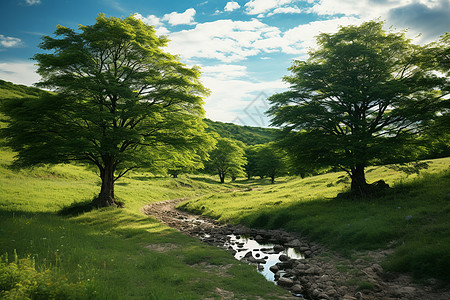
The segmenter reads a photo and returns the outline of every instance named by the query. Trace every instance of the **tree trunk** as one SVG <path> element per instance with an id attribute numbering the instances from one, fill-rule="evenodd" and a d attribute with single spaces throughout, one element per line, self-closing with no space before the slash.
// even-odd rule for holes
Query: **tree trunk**
<path id="1" fill-rule="evenodd" d="M 274 184 L 275 176 L 276 175 L 272 175 L 270 176 L 271 180 L 271 184 Z"/>
<path id="2" fill-rule="evenodd" d="M 100 175 L 102 182 L 101 190 L 97 198 L 92 202 L 98 207 L 102 207 L 117 206 L 114 196 L 114 167 L 112 162 L 106 162 L 104 167 L 100 171 Z"/>
<path id="3" fill-rule="evenodd" d="M 351 169 L 351 175 L 350 173 L 351 181 L 351 191 L 355 194 L 359 196 L 364 197 L 368 195 L 370 186 L 366 181 L 365 176 L 365 169 L 364 165 L 360 164 L 353 167 Z"/>
<path id="4" fill-rule="evenodd" d="M 224 183 L 225 178 L 225 174 L 224 173 L 219 171 L 219 173 L 220 183 Z"/>

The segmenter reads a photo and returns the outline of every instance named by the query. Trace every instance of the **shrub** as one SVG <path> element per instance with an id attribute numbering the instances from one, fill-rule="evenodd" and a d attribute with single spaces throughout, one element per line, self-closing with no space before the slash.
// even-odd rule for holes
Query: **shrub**
<path id="1" fill-rule="evenodd" d="M 36 269 L 34 257 L 30 257 L 19 259 L 14 252 L 14 260 L 9 263 L 7 255 L 0 257 L 0 299 L 7 299 L 81 299 L 94 298 L 94 293 L 90 291 L 87 285 L 81 282 L 75 283 L 70 283 L 66 276 L 58 275 L 56 271 L 50 269 L 46 269 L 40 272 Z"/>

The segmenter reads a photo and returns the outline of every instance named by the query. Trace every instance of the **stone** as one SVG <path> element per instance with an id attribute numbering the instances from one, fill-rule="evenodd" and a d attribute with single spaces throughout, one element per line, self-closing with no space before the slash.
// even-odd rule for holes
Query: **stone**
<path id="1" fill-rule="evenodd" d="M 317 290 L 319 289 L 315 289 L 313 290 L 311 295 L 315 298 L 317 298 L 321 292 L 322 291 Z"/>
<path id="2" fill-rule="evenodd" d="M 328 300 L 331 298 L 325 293 L 320 293 L 317 297 L 318 299 L 323 300 Z"/>
<path id="3" fill-rule="evenodd" d="M 301 242 L 297 239 L 293 239 L 295 240 L 292 240 L 286 243 L 285 244 L 286 247 L 290 247 L 294 248 L 295 247 L 299 247 L 301 246 Z"/>
<path id="4" fill-rule="evenodd" d="M 334 297 L 337 293 L 337 291 L 333 288 L 328 288 L 330 289 L 326 289 L 325 292 L 328 296 Z"/>
<path id="5" fill-rule="evenodd" d="M 379 276 L 381 276 L 383 273 L 383 268 L 378 264 L 373 264 L 372 266 L 372 270 Z"/>
<path id="6" fill-rule="evenodd" d="M 279 269 L 277 265 L 272 265 L 269 269 L 271 272 L 276 273 L 280 270 Z"/>
<path id="7" fill-rule="evenodd" d="M 278 245 L 274 245 L 273 250 L 276 252 L 280 252 L 284 250 L 285 249 L 284 246 L 277 244 Z"/>
<path id="8" fill-rule="evenodd" d="M 304 289 L 302 285 L 298 284 L 294 284 L 291 288 L 291 291 L 296 294 L 302 293 Z"/>
<path id="9" fill-rule="evenodd" d="M 303 246 L 299 248 L 300 252 L 309 251 L 310 251 L 310 247 L 306 246 Z"/>
<path id="10" fill-rule="evenodd" d="M 283 277 L 282 277 L 277 281 L 278 285 L 285 287 L 289 287 L 293 286 L 293 280 L 289 278 Z"/>
<path id="11" fill-rule="evenodd" d="M 279 256 L 279 260 L 282 261 L 289 261 L 290 258 L 286 255 L 283 254 Z"/>
<path id="12" fill-rule="evenodd" d="M 399 287 L 395 289 L 390 293 L 395 297 L 402 298 L 407 298 L 413 294 L 415 293 L 416 289 L 413 287 Z"/>

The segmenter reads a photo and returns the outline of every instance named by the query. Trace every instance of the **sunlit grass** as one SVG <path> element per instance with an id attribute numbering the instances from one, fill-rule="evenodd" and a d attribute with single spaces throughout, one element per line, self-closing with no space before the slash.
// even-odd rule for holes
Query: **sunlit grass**
<path id="1" fill-rule="evenodd" d="M 149 173 L 135 173 L 117 183 L 115 191 L 118 198 L 126 204 L 124 209 L 108 208 L 96 210 L 70 217 L 62 217 L 57 214 L 61 209 L 72 204 L 91 200 L 100 191 L 99 180 L 95 173 L 82 166 L 70 165 L 61 165 L 23 170 L 11 170 L 7 168 L 13 158 L 12 152 L 2 149 L 0 155 L 0 255 L 12 257 L 16 251 L 20 259 L 28 257 L 36 262 L 36 272 L 29 269 L 20 270 L 21 275 L 50 272 L 55 279 L 64 276 L 70 284 L 65 292 L 75 299 L 198 299 L 217 296 L 216 288 L 228 291 L 238 299 L 263 297 L 270 300 L 286 293 L 268 282 L 250 266 L 237 262 L 231 254 L 215 247 L 206 246 L 196 239 L 190 238 L 142 214 L 138 208 L 152 202 L 183 197 L 191 197 L 213 191 L 222 191 L 235 188 L 232 184 L 218 185 L 214 179 L 197 176 L 181 176 L 177 179 L 157 177 Z M 213 266 L 212 270 L 198 266 L 199 262 Z M 16 286 L 28 286 L 26 282 L 18 280 Z M 52 280 L 43 280 L 44 286 Z"/>
<path id="2" fill-rule="evenodd" d="M 391 244 L 397 250 L 385 266 L 392 270 L 414 272 L 417 277 L 435 276 L 445 280 L 450 280 L 450 260 L 448 256 L 450 252 L 450 221 L 448 217 L 450 212 L 450 175 L 449 171 L 450 157 L 430 161 L 430 168 L 422 174 L 408 176 L 385 167 L 369 167 L 367 175 L 369 183 L 383 179 L 393 188 L 378 196 L 362 200 L 335 197 L 340 193 L 346 191 L 349 187 L 345 173 L 331 173 L 302 179 L 298 178 L 281 178 L 276 184 L 256 186 L 253 182 L 253 191 L 237 191 L 233 193 L 217 193 L 203 196 L 180 204 L 184 208 L 216 218 L 224 222 L 243 223 L 251 226 L 277 229 L 281 228 L 307 235 L 310 239 L 318 241 L 344 254 L 351 255 L 354 250 L 369 250 L 387 247 Z"/>

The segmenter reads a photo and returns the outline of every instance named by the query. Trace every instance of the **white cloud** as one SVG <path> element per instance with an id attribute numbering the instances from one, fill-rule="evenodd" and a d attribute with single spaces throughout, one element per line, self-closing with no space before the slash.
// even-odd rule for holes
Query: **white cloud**
<path id="1" fill-rule="evenodd" d="M 229 1 L 231 2 L 228 2 L 224 8 L 224 10 L 230 12 L 234 10 L 239 9 L 241 7 L 238 3 L 234 1 Z"/>
<path id="2" fill-rule="evenodd" d="M 402 29 L 408 29 L 407 37 L 412 38 L 415 43 L 422 42 L 427 42 L 438 37 L 441 34 L 448 30 L 448 20 L 450 16 L 450 2 L 447 0 L 398 0 L 394 1 L 380 0 L 319 0 L 313 2 L 311 8 L 307 11 L 322 16 L 327 16 L 344 15 L 350 17 L 356 16 L 363 21 L 367 21 L 379 18 L 385 21 L 387 26 L 394 25 L 400 28 L 394 28 L 395 32 Z M 424 34 L 419 38 L 415 38 L 420 34 Z"/>
<path id="3" fill-rule="evenodd" d="M 270 16 L 277 14 L 295 14 L 302 13 L 302 10 L 299 8 L 295 6 L 291 6 L 293 7 L 280 7 L 275 9 L 270 13 L 267 15 Z"/>
<path id="4" fill-rule="evenodd" d="M 207 98 L 205 103 L 206 117 L 217 121 L 241 123 L 242 125 L 265 126 L 269 126 L 269 120 L 264 114 L 267 108 L 262 101 L 266 99 L 258 99 L 258 101 L 252 102 L 257 98 L 259 94 L 264 93 L 267 95 L 284 90 L 288 87 L 282 80 L 268 81 L 259 81 L 251 80 L 245 66 L 223 64 L 212 67 L 202 67 L 203 74 L 202 79 L 203 84 L 211 90 L 211 96 Z"/>
<path id="5" fill-rule="evenodd" d="M 329 20 L 311 22 L 311 23 L 300 25 L 285 32 L 276 27 L 270 26 L 256 19 L 248 21 L 221 20 L 199 24 L 195 28 L 171 33 L 169 37 L 171 41 L 168 46 L 167 50 L 171 53 L 180 55 L 182 60 L 194 63 L 199 59 L 213 59 L 221 61 L 223 63 L 230 63 L 244 60 L 249 57 L 267 53 L 281 52 L 286 54 L 305 55 L 308 49 L 316 46 L 316 36 L 321 33 L 333 33 L 338 31 L 339 26 L 358 25 L 362 23 L 361 19 L 354 17 L 343 17 Z"/>
<path id="6" fill-rule="evenodd" d="M 29 5 L 36 5 L 41 4 L 41 0 L 26 0 L 26 3 Z"/>
<path id="7" fill-rule="evenodd" d="M 242 77 L 247 77 L 248 75 L 247 71 L 247 67 L 242 65 L 222 64 L 218 64 L 220 65 L 206 66 L 202 66 L 201 70 L 203 74 L 208 76 L 220 79 L 228 79 L 226 80 Z"/>
<path id="8" fill-rule="evenodd" d="M 429 8 L 435 7 L 439 4 L 440 0 L 398 0 L 394 1 L 380 0 L 338 0 L 340 1 L 332 0 L 320 0 L 314 2 L 313 6 L 310 11 L 319 15 L 332 15 L 343 14 L 347 16 L 357 15 L 364 20 L 387 16 L 388 12 L 393 9 L 396 8 L 409 5 L 413 3 L 419 3 Z"/>
<path id="9" fill-rule="evenodd" d="M 0 34 L 0 46 L 7 48 L 18 47 L 19 47 L 23 44 L 21 39 L 18 38 L 5 36 Z"/>
<path id="10" fill-rule="evenodd" d="M 338 31 L 340 26 L 357 25 L 361 24 L 362 20 L 355 17 L 344 17 L 328 20 L 311 22 L 307 24 L 300 25 L 285 32 L 283 37 L 287 45 L 289 45 L 289 48 L 285 48 L 285 52 L 289 53 L 289 49 L 295 50 L 291 54 L 295 54 L 295 51 L 301 50 L 302 51 L 296 53 L 302 53 L 306 54 L 307 49 L 316 48 L 316 36 L 322 33 L 334 33 Z"/>
<path id="11" fill-rule="evenodd" d="M 40 81 L 40 76 L 36 73 L 37 67 L 33 64 L 35 63 L 18 61 L 15 62 L 0 63 L 0 78 L 3 80 L 12 82 L 16 84 L 22 84 L 30 86 L 34 83 Z"/>
<path id="12" fill-rule="evenodd" d="M 263 14 L 275 9 L 283 7 L 287 7 L 284 5 L 290 4 L 297 1 L 298 0 L 252 0 L 245 4 L 246 9 L 246 13 L 252 15 L 256 15 Z"/>
<path id="13" fill-rule="evenodd" d="M 194 8 L 190 8 L 185 11 L 185 12 L 181 13 L 173 12 L 169 14 L 163 15 L 165 16 L 161 19 L 164 21 L 168 21 L 170 25 L 174 26 L 177 25 L 190 25 L 195 24 L 194 19 L 195 13 L 196 15 L 196 11 Z"/>
<path id="14" fill-rule="evenodd" d="M 264 52 L 271 52 L 281 47 L 282 40 L 280 36 L 281 32 L 278 28 L 269 26 L 255 19 L 251 21 L 243 21 L 221 20 L 199 24 L 193 29 L 172 33 L 169 37 L 171 41 L 168 48 L 170 53 L 178 54 L 183 58 L 189 60 L 197 58 L 201 58 L 216 59 L 228 63 L 245 59 L 250 56 L 254 56 Z"/>
<path id="15" fill-rule="evenodd" d="M 154 15 L 149 15 L 145 17 L 138 13 L 135 13 L 133 16 L 148 25 L 153 26 L 155 30 L 158 35 L 167 35 L 169 34 L 169 30 L 165 27 L 164 27 L 162 21 L 161 23 L 161 19 Z"/>

